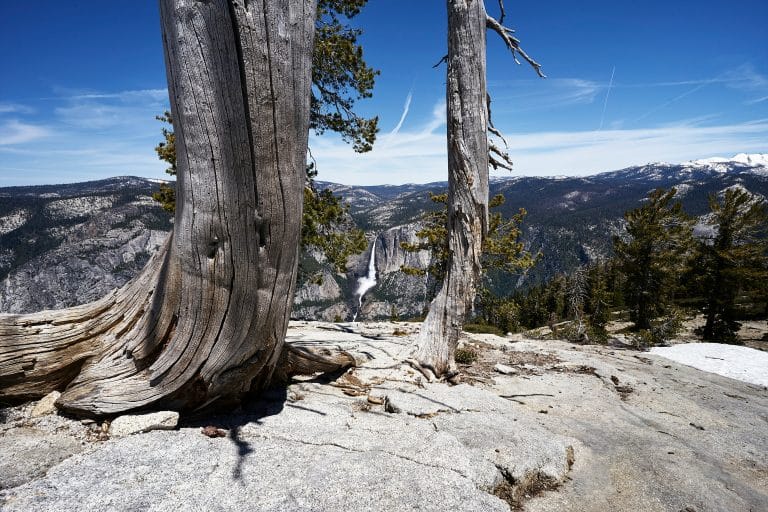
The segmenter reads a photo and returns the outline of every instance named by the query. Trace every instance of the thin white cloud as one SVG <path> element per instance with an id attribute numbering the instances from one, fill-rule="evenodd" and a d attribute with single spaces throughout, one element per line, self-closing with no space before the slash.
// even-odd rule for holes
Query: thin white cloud
<path id="1" fill-rule="evenodd" d="M 677 162 L 717 155 L 731 155 L 741 152 L 768 152 L 768 120 L 762 119 L 745 123 L 713 126 L 701 124 L 714 116 L 703 116 L 657 127 L 638 129 L 610 129 L 572 132 L 556 131 L 517 133 L 500 126 L 509 144 L 509 151 L 515 164 L 515 173 L 502 172 L 494 173 L 502 176 L 519 175 L 581 175 L 611 170 L 652 161 L 666 161 Z M 436 104 L 432 119 L 418 130 L 410 131 L 403 130 L 382 145 L 376 145 L 371 153 L 358 154 L 341 141 L 327 137 L 312 137 L 312 150 L 318 162 L 321 180 L 360 185 L 388 183 L 433 182 L 447 179 L 447 155 L 444 129 L 445 115 L 445 103 Z"/>
<path id="2" fill-rule="evenodd" d="M 64 182 L 75 182 L 106 178 L 121 175 L 136 175 L 157 178 L 167 178 L 163 171 L 168 165 L 159 160 L 153 152 L 153 141 L 138 142 L 110 141 L 99 141 L 98 145 L 87 146 L 77 141 L 68 141 L 68 143 L 81 145 L 67 149 L 60 147 L 49 148 L 41 144 L 34 150 L 0 146 L 0 186 L 27 184 L 40 184 Z"/>
<path id="3" fill-rule="evenodd" d="M 605 115 L 611 90 L 613 85 L 616 68 L 614 64 L 605 97 L 598 130 L 602 129 L 604 122 Z"/>
<path id="4" fill-rule="evenodd" d="M 591 104 L 608 85 L 597 82 L 576 78 L 555 78 L 544 80 L 494 81 L 489 82 L 489 87 L 494 106 L 493 110 L 501 113 L 510 111 L 509 104 L 515 104 L 514 112 L 544 110 L 575 105 Z M 525 86 L 526 92 L 520 93 L 509 93 L 519 88 L 516 86 Z"/>
<path id="5" fill-rule="evenodd" d="M 650 109 L 640 116 L 636 118 L 633 122 L 637 122 L 642 120 L 646 118 L 652 114 L 669 106 L 686 97 L 702 89 L 709 84 L 702 83 L 683 93 Z"/>
<path id="6" fill-rule="evenodd" d="M 433 108 L 432 117 L 429 123 L 423 128 L 422 132 L 431 133 L 446 124 L 447 110 L 447 105 L 445 99 L 442 99 L 437 102 Z"/>
<path id="7" fill-rule="evenodd" d="M 397 183 L 437 181 L 446 179 L 446 147 L 444 127 L 446 120 L 446 102 L 442 100 L 435 104 L 430 118 L 419 127 L 407 130 L 403 129 L 396 133 L 388 133 L 381 136 L 371 152 L 360 154 L 354 152 L 350 146 L 339 139 L 328 135 L 319 137 L 312 134 L 310 141 L 313 155 L 317 162 L 321 179 L 350 184 L 377 183 Z"/>
<path id="8" fill-rule="evenodd" d="M 83 93 L 79 92 L 63 95 L 59 98 L 64 104 L 54 109 L 54 113 L 60 122 L 74 129 L 85 130 L 105 130 L 130 129 L 134 127 L 144 127 L 148 124 L 157 124 L 153 117 L 162 113 L 167 108 L 168 98 L 166 89 L 148 89 L 120 91 L 112 93 L 92 92 Z"/>
<path id="9" fill-rule="evenodd" d="M 673 86 L 694 85 L 694 87 L 652 108 L 636 118 L 633 122 L 638 122 L 688 96 L 693 94 L 710 85 L 716 84 L 724 85 L 729 88 L 749 92 L 756 92 L 760 93 L 768 91 L 768 78 L 755 70 L 751 64 L 744 64 L 734 69 L 727 71 L 716 77 L 707 79 L 676 82 L 661 82 L 649 84 L 635 84 L 636 87 Z M 749 104 L 760 103 L 768 97 L 745 102 Z"/>
<path id="10" fill-rule="evenodd" d="M 494 104 L 494 111 L 501 113 L 539 111 L 593 103 L 604 91 L 606 100 L 609 94 L 606 89 L 631 89 L 691 87 L 686 90 L 651 108 L 633 121 L 640 121 L 655 113 L 708 86 L 718 86 L 759 96 L 744 103 L 749 104 L 757 104 L 768 100 L 768 77 L 748 63 L 726 71 L 714 77 L 686 80 L 639 83 L 623 83 L 616 81 L 604 83 L 578 78 L 550 78 L 545 81 L 532 79 L 489 81 L 489 86 Z M 520 89 L 525 91 L 520 93 L 510 92 Z"/>
<path id="11" fill-rule="evenodd" d="M 50 135 L 50 131 L 44 127 L 21 122 L 17 120 L 10 120 L 0 124 L 0 145 L 4 146 L 22 144 L 34 141 L 46 137 Z"/>
<path id="12" fill-rule="evenodd" d="M 42 98 L 48 100 L 82 100 L 105 99 L 114 99 L 124 101 L 144 101 L 148 100 L 155 101 L 168 101 L 168 90 L 164 88 L 152 89 L 147 89 L 127 90 L 112 92 L 86 91 L 58 88 L 56 90 L 57 96 L 54 97 Z"/>
<path id="13" fill-rule="evenodd" d="M 747 63 L 726 71 L 714 77 L 687 80 L 671 81 L 664 81 L 641 83 L 615 83 L 614 87 L 625 88 L 677 87 L 681 86 L 724 85 L 735 89 L 750 90 L 768 89 L 768 77 L 757 71 L 752 64 Z"/>
<path id="14" fill-rule="evenodd" d="M 648 82 L 630 83 L 616 83 L 614 87 L 621 88 L 627 88 L 631 89 L 638 88 L 656 88 L 671 87 L 692 86 L 705 85 L 726 84 L 731 84 L 743 81 L 743 79 L 735 75 L 728 77 L 726 72 L 717 77 L 709 78 L 685 80 L 673 81 Z"/>
<path id="15" fill-rule="evenodd" d="M 707 123 L 710 123 L 723 115 L 720 113 L 714 113 L 710 114 L 705 114 L 688 118 L 679 119 L 674 121 L 659 124 L 656 128 L 678 128 L 682 126 L 703 126 Z"/>
<path id="16" fill-rule="evenodd" d="M 724 77 L 732 87 L 745 90 L 752 91 L 760 90 L 764 91 L 768 90 L 768 77 L 759 72 L 750 64 L 743 64 L 737 68 L 724 73 Z"/>
<path id="17" fill-rule="evenodd" d="M 617 87 L 642 88 L 655 87 L 695 86 L 693 88 L 653 108 L 634 121 L 639 121 L 651 114 L 672 104 L 687 96 L 696 92 L 709 85 L 720 85 L 731 89 L 749 93 L 763 94 L 763 96 L 745 102 L 745 104 L 755 104 L 768 100 L 765 94 L 768 90 L 768 77 L 758 71 L 750 64 L 744 64 L 733 69 L 726 71 L 715 77 L 696 80 L 665 82 L 659 82 L 643 84 L 617 84 Z"/>
<path id="18" fill-rule="evenodd" d="M 768 148 L 768 122 L 713 126 L 703 126 L 686 123 L 655 128 L 576 132 L 544 132 L 509 135 L 510 152 L 515 162 L 516 171 L 526 175 L 588 174 L 656 161 L 677 162 L 717 155 L 731 155 L 741 152 L 765 152 Z"/>
<path id="19" fill-rule="evenodd" d="M 0 152 L 2 156 L 0 183 L 9 184 L 30 183 L 34 180 L 41 183 L 64 180 L 71 181 L 104 178 L 111 176 L 133 174 L 162 178 L 166 165 L 157 158 L 153 147 L 161 140 L 161 124 L 154 118 L 167 108 L 168 98 L 166 89 L 147 89 L 111 92 L 56 90 L 51 102 L 43 102 L 39 105 L 49 109 L 42 113 L 49 119 L 43 127 L 20 121 L 0 123 Z M 35 170 L 35 177 L 19 175 L 19 169 Z M 43 136 L 49 136 L 44 144 L 26 144 Z"/>
<path id="20" fill-rule="evenodd" d="M 34 109 L 28 106 L 16 103 L 0 102 L 0 114 L 16 113 L 17 114 L 30 114 L 34 112 Z"/>

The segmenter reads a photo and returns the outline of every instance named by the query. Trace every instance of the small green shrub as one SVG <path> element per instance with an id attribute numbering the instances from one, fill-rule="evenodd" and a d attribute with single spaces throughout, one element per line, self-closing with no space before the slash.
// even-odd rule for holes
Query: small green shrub
<path id="1" fill-rule="evenodd" d="M 578 343 L 605 344 L 608 339 L 608 333 L 604 328 L 593 325 L 588 321 L 580 326 L 577 322 L 571 322 L 558 330 L 558 339 L 564 339 L 571 342 Z"/>
<path id="2" fill-rule="evenodd" d="M 608 341 L 608 334 L 607 330 L 603 327 L 593 326 L 590 325 L 587 330 L 588 337 L 591 343 L 602 344 L 606 344 Z"/>
<path id="3" fill-rule="evenodd" d="M 631 336 L 635 346 L 638 348 L 644 348 L 664 344 L 680 332 L 682 328 L 683 315 L 678 311 L 674 311 L 669 315 L 661 318 L 654 322 L 650 329 L 643 329 L 636 332 Z"/>
<path id="4" fill-rule="evenodd" d="M 478 356 L 477 352 L 470 348 L 458 348 L 455 352 L 454 357 L 455 363 L 469 365 L 473 363 L 477 360 Z"/>

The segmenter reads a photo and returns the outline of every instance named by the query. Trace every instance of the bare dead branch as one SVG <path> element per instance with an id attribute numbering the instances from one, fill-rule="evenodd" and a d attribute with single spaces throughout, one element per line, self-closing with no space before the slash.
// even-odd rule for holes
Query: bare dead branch
<path id="1" fill-rule="evenodd" d="M 446 53 L 433 67 L 433 68 L 437 68 L 439 66 L 443 63 L 447 63 L 448 56 Z"/>
<path id="2" fill-rule="evenodd" d="M 540 77 L 546 78 L 541 69 L 541 65 L 530 57 L 520 46 L 520 42 L 517 38 L 513 36 L 514 30 L 513 30 L 502 25 L 500 21 L 490 16 L 486 16 L 486 26 L 496 32 L 502 39 L 512 54 L 513 58 L 517 64 L 521 64 L 517 57 L 518 54 L 527 62 L 531 65 Z"/>
<path id="3" fill-rule="evenodd" d="M 492 121 L 491 106 L 491 100 L 490 94 L 486 95 L 488 119 L 488 131 L 493 135 L 499 138 L 504 145 L 504 150 L 495 144 L 490 139 L 488 140 L 489 158 L 489 165 L 495 170 L 502 168 L 512 171 L 513 163 L 507 151 L 508 147 L 508 143 L 499 130 L 495 128 Z M 494 154 L 501 158 L 494 158 Z"/>
<path id="4" fill-rule="evenodd" d="M 489 124 L 489 125 L 488 129 L 491 134 L 501 139 L 502 139 L 505 144 L 505 146 L 507 145 L 506 141 L 503 136 L 501 132 L 493 126 Z"/>
<path id="5" fill-rule="evenodd" d="M 488 125 L 488 129 L 492 134 L 501 139 L 505 147 L 508 147 L 508 143 L 502 134 L 495 126 L 492 120 L 491 103 L 491 99 L 490 94 L 486 93 L 487 97 L 486 99 L 487 103 Z"/>
<path id="6" fill-rule="evenodd" d="M 494 31 L 500 36 L 511 53 L 516 63 L 521 64 L 517 57 L 518 54 L 533 67 L 537 74 L 542 78 L 546 78 L 541 69 L 541 65 L 535 61 L 521 48 L 519 39 L 513 36 L 514 30 L 504 26 L 503 21 L 505 17 L 505 11 L 503 0 L 498 0 L 500 11 L 499 20 L 486 14 L 486 26 Z M 499 147 L 489 140 L 488 144 L 489 152 L 489 165 L 495 170 L 502 168 L 508 170 L 513 170 L 513 163 L 509 155 L 506 150 L 508 144 L 501 132 L 493 125 L 491 110 L 491 98 L 488 93 L 487 99 L 488 129 L 489 133 L 499 138 L 503 142 L 505 150 Z"/>
<path id="7" fill-rule="evenodd" d="M 505 10 L 503 0 L 498 0 L 498 2 L 500 10 L 500 15 L 498 20 L 500 24 L 504 24 L 503 23 L 505 16 Z"/>
<path id="8" fill-rule="evenodd" d="M 489 165 L 495 170 L 502 168 L 507 170 L 512 171 L 513 169 L 511 165 L 503 161 L 498 160 L 492 156 L 489 156 Z M 508 162 L 509 160 L 504 159 Z"/>
<path id="9" fill-rule="evenodd" d="M 506 161 L 508 161 L 511 166 L 511 161 L 508 155 L 506 150 L 498 147 L 493 142 L 489 142 L 488 147 L 489 145 L 489 152 L 497 155 Z"/>

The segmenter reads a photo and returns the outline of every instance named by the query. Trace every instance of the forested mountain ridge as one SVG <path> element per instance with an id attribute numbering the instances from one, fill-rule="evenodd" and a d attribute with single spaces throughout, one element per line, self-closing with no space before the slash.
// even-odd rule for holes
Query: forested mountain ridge
<path id="1" fill-rule="evenodd" d="M 141 178 L 122 177 L 101 181 L 63 185 L 0 188 L 0 312 L 22 312 L 71 305 L 92 300 L 127 281 L 161 243 L 172 221 L 149 196 L 158 183 Z M 528 213 L 523 226 L 523 238 L 532 252 L 542 251 L 543 258 L 526 276 L 512 276 L 497 284 L 507 289 L 533 284 L 610 255 L 613 235 L 623 232 L 622 213 L 641 204 L 652 189 L 675 187 L 686 212 L 699 217 L 708 213 L 707 198 L 730 187 L 739 187 L 761 196 L 768 196 L 768 155 L 738 155 L 732 159 L 705 159 L 677 164 L 655 163 L 583 177 L 492 177 L 490 195 L 503 194 L 506 199 L 500 210 L 508 217 L 524 207 Z M 406 254 L 398 244 L 403 241 L 414 242 L 420 216 L 436 206 L 427 195 L 444 191 L 447 183 L 365 186 L 355 186 L 318 182 L 318 188 L 329 188 L 348 201 L 353 222 L 366 231 L 371 242 L 377 241 L 374 257 L 377 284 L 365 294 L 359 318 L 419 315 L 424 308 L 425 279 L 399 273 L 400 264 L 415 266 L 428 264 L 428 254 Z M 294 315 L 301 318 L 351 319 L 359 307 L 358 279 L 368 274 L 371 246 L 366 253 L 351 259 L 348 273 L 342 276 L 322 267 L 310 253 L 303 258 L 304 276 L 321 275 L 321 282 L 305 282 L 299 287 Z"/>

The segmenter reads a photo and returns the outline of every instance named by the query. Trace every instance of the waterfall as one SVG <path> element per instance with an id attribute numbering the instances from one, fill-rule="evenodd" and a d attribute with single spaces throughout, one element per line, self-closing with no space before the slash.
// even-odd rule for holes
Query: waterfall
<path id="1" fill-rule="evenodd" d="M 362 300 L 365 293 L 377 284 L 376 277 L 375 254 L 376 242 L 376 238 L 374 238 L 371 250 L 368 268 L 367 275 L 358 279 L 358 288 L 355 294 L 358 296 L 358 307 L 353 317 L 352 321 L 355 321 L 362 307 Z"/>

